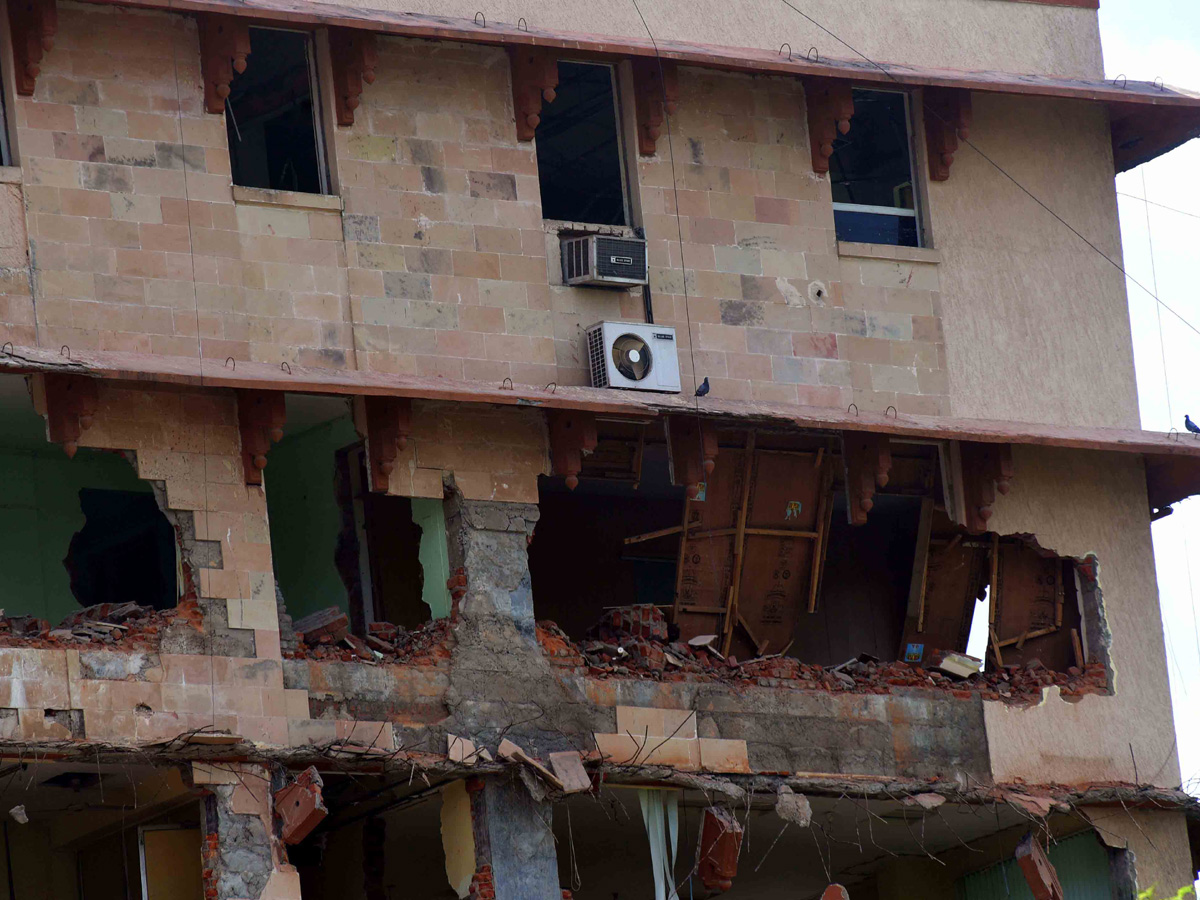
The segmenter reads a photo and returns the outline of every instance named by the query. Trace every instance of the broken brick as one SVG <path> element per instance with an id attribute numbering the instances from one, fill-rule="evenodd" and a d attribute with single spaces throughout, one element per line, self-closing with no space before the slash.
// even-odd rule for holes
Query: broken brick
<path id="1" fill-rule="evenodd" d="M 322 794 L 323 782 L 315 767 L 310 767 L 297 776 L 296 781 L 274 793 L 274 806 L 276 815 L 282 820 L 281 836 L 286 844 L 296 844 L 304 840 L 328 813 Z"/>
<path id="2" fill-rule="evenodd" d="M 1015 855 L 1017 862 L 1035 900 L 1063 900 L 1064 895 L 1054 867 L 1031 831 L 1022 840 L 1016 848 Z"/>
<path id="3" fill-rule="evenodd" d="M 337 607 L 329 607 L 298 620 L 293 623 L 294 630 L 305 642 L 311 644 L 327 636 L 333 643 L 344 639 L 349 632 L 350 623 L 346 613 Z"/>

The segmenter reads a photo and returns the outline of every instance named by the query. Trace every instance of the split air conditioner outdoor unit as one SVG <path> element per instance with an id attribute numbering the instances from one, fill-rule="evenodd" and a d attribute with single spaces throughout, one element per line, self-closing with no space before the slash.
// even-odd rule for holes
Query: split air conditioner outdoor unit
<path id="1" fill-rule="evenodd" d="M 675 331 L 674 327 L 640 323 L 600 322 L 587 329 L 586 338 L 592 386 L 676 393 L 680 392 L 680 373 Z"/>
<path id="2" fill-rule="evenodd" d="M 622 287 L 646 284 L 648 279 L 646 241 L 638 238 L 625 238 L 594 234 L 590 235 L 561 235 L 560 244 L 564 284 L 577 286 L 582 285 Z"/>

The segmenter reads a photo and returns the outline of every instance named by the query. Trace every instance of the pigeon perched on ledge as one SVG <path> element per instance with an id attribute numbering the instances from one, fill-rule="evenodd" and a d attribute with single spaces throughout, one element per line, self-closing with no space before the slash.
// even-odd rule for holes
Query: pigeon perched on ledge
<path id="1" fill-rule="evenodd" d="M 1200 426 L 1191 420 L 1189 415 L 1185 414 L 1185 422 L 1184 422 L 1186 430 L 1195 434 L 1200 434 Z"/>
<path id="2" fill-rule="evenodd" d="M 696 389 L 695 396 L 700 397 L 706 396 L 710 390 L 709 378 L 706 376 L 701 384 Z"/>

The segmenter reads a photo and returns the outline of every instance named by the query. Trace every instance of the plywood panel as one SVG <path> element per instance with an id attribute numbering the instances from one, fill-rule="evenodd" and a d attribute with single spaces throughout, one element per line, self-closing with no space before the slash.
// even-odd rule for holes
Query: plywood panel
<path id="1" fill-rule="evenodd" d="M 142 832 L 144 892 L 145 900 L 202 900 L 201 851 L 201 837 L 199 829 L 171 828 L 167 829 L 148 829 Z"/>

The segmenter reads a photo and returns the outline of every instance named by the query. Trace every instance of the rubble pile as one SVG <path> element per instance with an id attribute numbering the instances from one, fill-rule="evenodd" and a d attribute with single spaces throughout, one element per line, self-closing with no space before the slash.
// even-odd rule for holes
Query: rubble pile
<path id="1" fill-rule="evenodd" d="M 66 644 L 76 647 L 83 645 L 110 645 L 129 641 L 141 645 L 153 643 L 161 631 L 178 619 L 180 613 L 174 609 L 161 611 L 132 602 L 120 603 L 104 603 L 81 609 L 70 614 L 53 628 L 47 620 L 31 616 L 4 616 L 0 610 L 0 646 L 58 646 Z"/>
<path id="2" fill-rule="evenodd" d="M 348 616 L 337 607 L 330 607 L 294 622 L 293 626 L 299 640 L 296 650 L 284 655 L 288 658 L 322 660 L 357 661 L 369 664 L 388 663 L 405 663 L 415 665 L 436 665 L 439 660 L 449 659 L 449 619 L 438 619 L 411 631 L 387 622 L 370 622 L 366 638 L 361 638 L 351 633 Z"/>
<path id="3" fill-rule="evenodd" d="M 575 644 L 553 621 L 538 622 L 538 641 L 555 666 L 596 677 L 633 676 L 668 681 L 707 680 L 737 681 L 803 689 L 885 694 L 897 688 L 941 689 L 966 699 L 977 693 L 988 699 L 1023 704 L 1040 701 L 1042 687 L 1057 685 L 1065 697 L 1107 693 L 1107 674 L 1102 663 L 1060 672 L 1049 670 L 1037 661 L 961 678 L 926 666 L 897 661 L 887 663 L 866 655 L 831 667 L 809 664 L 792 657 L 773 655 L 744 660 L 721 656 L 716 638 L 694 638 L 689 642 L 675 640 L 661 609 L 647 604 L 610 610 L 588 633 L 582 644 Z"/>

